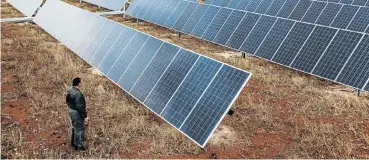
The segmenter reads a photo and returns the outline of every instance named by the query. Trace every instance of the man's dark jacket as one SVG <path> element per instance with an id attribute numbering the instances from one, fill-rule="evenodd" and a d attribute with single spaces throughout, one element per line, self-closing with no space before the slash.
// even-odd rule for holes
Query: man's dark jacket
<path id="1" fill-rule="evenodd" d="M 77 88 L 73 86 L 67 91 L 66 102 L 69 108 L 78 111 L 82 118 L 86 118 L 87 117 L 86 104 L 85 99 L 83 95 L 78 88 Z"/>

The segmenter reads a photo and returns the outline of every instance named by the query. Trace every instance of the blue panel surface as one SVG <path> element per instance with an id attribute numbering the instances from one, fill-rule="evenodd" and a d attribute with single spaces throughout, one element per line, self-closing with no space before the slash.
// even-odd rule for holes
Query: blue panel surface
<path id="1" fill-rule="evenodd" d="M 318 61 L 319 59 L 326 49 L 328 47 L 329 43 L 334 36 L 337 30 L 330 28 L 317 26 L 299 53 L 295 60 L 291 66 L 300 70 L 310 73 Z"/>
<path id="2" fill-rule="evenodd" d="M 349 30 L 352 30 L 360 32 L 364 32 L 366 28 L 369 24 L 369 7 L 361 7 L 356 15 L 353 19 L 349 26 L 348 27 Z"/>
<path id="3" fill-rule="evenodd" d="M 179 48 L 173 45 L 166 43 L 165 42 L 158 52 L 147 68 L 138 80 L 130 92 L 134 96 L 138 99 L 143 102 L 146 98 L 151 90 L 152 90 L 156 83 L 164 72 L 167 67 L 173 59 L 179 50 Z"/>
<path id="4" fill-rule="evenodd" d="M 340 0 L 340 3 L 347 4 L 352 4 L 353 2 L 353 0 Z"/>
<path id="5" fill-rule="evenodd" d="M 173 28 L 178 31 L 181 31 L 183 27 L 193 13 L 196 9 L 198 5 L 197 3 L 189 3 L 187 7 L 186 7 L 184 11 L 180 16 L 177 21 L 174 25 Z"/>
<path id="6" fill-rule="evenodd" d="M 321 13 L 327 4 L 327 3 L 322 2 L 314 1 L 309 9 L 306 13 L 302 20 L 304 22 L 315 23 Z"/>
<path id="7" fill-rule="evenodd" d="M 270 7 L 269 8 L 266 13 L 268 15 L 274 16 L 277 15 L 280 10 L 285 2 L 287 1 L 285 0 L 274 0 Z"/>
<path id="8" fill-rule="evenodd" d="M 164 25 L 164 24 L 169 17 L 176 8 L 179 3 L 180 2 L 183 0 L 171 0 L 171 1 L 164 11 L 162 13 L 160 17 L 157 21 L 152 21 L 157 24 Z"/>
<path id="9" fill-rule="evenodd" d="M 135 83 L 153 58 L 163 43 L 163 42 L 159 40 L 152 37 L 149 37 L 148 39 L 140 51 L 137 56 L 132 62 L 131 64 L 118 82 L 118 84 L 122 87 L 127 91 L 130 91 Z"/>
<path id="10" fill-rule="evenodd" d="M 255 12 L 255 11 L 261 2 L 263 0 L 252 0 L 248 5 L 245 10 L 251 12 Z"/>
<path id="11" fill-rule="evenodd" d="M 337 79 L 337 81 L 343 83 L 360 89 L 363 88 L 365 84 L 369 77 L 369 35 L 365 35 L 363 39 L 361 41 L 357 48 L 353 53 L 344 68 L 341 73 Z"/>
<path id="12" fill-rule="evenodd" d="M 230 0 L 230 3 L 226 6 L 229 8 L 235 9 L 241 1 L 244 1 L 242 0 Z"/>
<path id="13" fill-rule="evenodd" d="M 107 21 L 104 25 L 100 32 L 98 32 L 98 33 L 90 44 L 84 52 L 84 53 L 81 54 L 80 57 L 87 61 L 89 60 L 100 46 L 114 26 L 115 24 L 115 22 L 113 21 Z"/>
<path id="14" fill-rule="evenodd" d="M 212 0 L 212 1 L 211 5 L 220 6 L 222 2 L 222 0 Z"/>
<path id="15" fill-rule="evenodd" d="M 314 26 L 299 22 L 296 22 L 294 26 L 280 47 L 277 51 L 273 59 L 272 60 L 281 64 L 289 66 L 300 49 L 301 48 L 313 29 L 314 29 Z"/>
<path id="16" fill-rule="evenodd" d="M 227 7 L 227 6 L 230 2 L 230 0 L 222 0 L 220 6 L 223 7 Z"/>
<path id="17" fill-rule="evenodd" d="M 203 93 L 208 85 L 222 65 L 218 62 L 202 57 L 201 56 L 195 64 L 193 68 L 189 73 L 182 84 L 180 86 L 177 91 L 173 96 L 173 97 L 168 103 L 163 111 L 162 110 L 161 116 L 178 128 L 179 128 L 200 97 Z"/>
<path id="18" fill-rule="evenodd" d="M 331 26 L 339 28 L 346 29 L 346 28 L 349 24 L 352 19 L 358 10 L 360 8 L 356 6 L 346 5 L 340 10 L 340 11 L 337 16 L 334 20 Z M 368 14 L 367 16 L 369 16 Z"/>
<path id="19" fill-rule="evenodd" d="M 368 0 L 354 0 L 352 4 L 354 5 L 365 6 L 365 4 L 366 4 Z"/>
<path id="20" fill-rule="evenodd" d="M 369 83 L 367 83 L 366 87 L 364 89 L 365 91 L 369 91 Z"/>
<path id="21" fill-rule="evenodd" d="M 112 67 L 114 63 L 118 58 L 121 53 L 125 48 L 128 44 L 129 42 L 136 32 L 133 30 L 129 28 L 126 28 L 122 33 L 114 44 L 108 52 L 104 58 L 104 59 L 100 64 L 98 68 L 100 71 L 106 75 L 109 71 L 111 67 Z"/>
<path id="22" fill-rule="evenodd" d="M 200 20 L 201 18 L 205 13 L 209 7 L 210 6 L 204 5 L 198 5 L 198 6 L 194 12 L 185 24 L 181 30 L 181 32 L 183 32 L 189 34 L 192 32 L 196 25 Z"/>
<path id="23" fill-rule="evenodd" d="M 226 44 L 228 46 L 235 49 L 239 49 L 246 38 L 260 17 L 260 15 L 255 14 L 251 13 L 247 13 L 243 19 L 240 23 L 236 30 Z"/>
<path id="24" fill-rule="evenodd" d="M 172 96 L 176 91 L 179 86 L 198 58 L 200 56 L 194 53 L 181 49 L 170 65 L 151 92 L 146 99 L 144 103 L 151 108 L 151 110 L 155 112 L 160 115 L 161 112 Z"/>
<path id="25" fill-rule="evenodd" d="M 226 43 L 233 33 L 238 25 L 241 21 L 243 17 L 244 17 L 246 13 L 241 11 L 233 10 L 233 11 L 230 15 L 226 22 L 225 22 L 223 26 L 213 41 L 219 44 L 225 45 Z"/>
<path id="26" fill-rule="evenodd" d="M 115 25 L 111 32 L 109 33 L 104 41 L 96 52 L 88 61 L 90 64 L 96 68 L 98 67 L 98 66 L 101 62 L 105 56 L 112 46 L 116 41 L 120 35 L 123 31 L 125 27 L 121 25 Z"/>
<path id="27" fill-rule="evenodd" d="M 79 44 L 73 51 L 79 55 L 81 55 L 86 50 L 90 43 L 92 43 L 92 42 L 95 37 L 100 31 L 107 20 L 105 19 L 98 19 L 89 31 L 88 33 Z"/>
<path id="28" fill-rule="evenodd" d="M 173 12 L 164 24 L 165 27 L 172 28 L 175 23 L 176 23 L 178 19 L 184 11 L 190 2 L 185 1 L 181 1 Z"/>
<path id="29" fill-rule="evenodd" d="M 290 16 L 289 15 L 289 19 L 297 20 L 300 21 L 303 17 L 309 8 L 312 3 L 312 1 L 306 0 L 301 0 L 297 5 Z"/>
<path id="30" fill-rule="evenodd" d="M 219 72 L 209 86 L 195 107 L 182 126 L 181 130 L 188 135 L 201 144 L 205 143 L 209 136 L 211 135 L 215 128 L 212 126 L 217 126 L 218 122 L 223 118 L 224 114 L 229 108 L 228 106 L 231 104 L 237 94 L 244 84 L 246 80 L 249 75 L 241 71 L 233 69 L 231 67 L 223 65 Z"/>
<path id="31" fill-rule="evenodd" d="M 328 3 L 328 4 L 325 8 L 316 22 L 318 24 L 324 25 L 326 26 L 330 26 L 330 25 L 338 13 L 339 11 L 342 6 L 343 5 L 331 3 Z"/>
<path id="32" fill-rule="evenodd" d="M 338 33 L 335 37 L 330 45 L 315 68 L 313 72 L 314 74 L 330 79 L 335 79 L 345 63 L 348 58 L 352 52 L 362 36 L 362 34 L 352 32 L 344 31 L 340 30 Z"/>
<path id="33" fill-rule="evenodd" d="M 159 0 L 155 1 L 152 2 L 154 2 L 147 11 L 142 17 L 143 20 L 149 21 L 151 16 L 155 13 L 156 10 L 159 6 L 163 0 Z"/>
<path id="34" fill-rule="evenodd" d="M 287 0 L 282 7 L 278 13 L 277 16 L 278 17 L 288 18 L 294 9 L 298 2 L 297 0 Z"/>
<path id="35" fill-rule="evenodd" d="M 145 43 L 148 38 L 149 37 L 145 34 L 140 33 L 136 33 L 122 52 L 111 69 L 110 70 L 107 75 L 113 81 L 117 83 L 124 72 L 125 72 L 129 65 L 133 60 L 136 56 L 142 47 Z"/>
<path id="36" fill-rule="evenodd" d="M 146 2 L 142 4 L 142 7 L 138 13 L 135 17 L 139 17 L 139 18 L 143 19 L 144 16 L 152 6 L 158 5 L 156 3 L 156 1 L 143 1 Z"/>
<path id="37" fill-rule="evenodd" d="M 133 16 L 137 16 L 140 11 L 142 7 L 142 6 L 146 5 L 145 0 L 137 0 L 133 1 L 132 5 L 128 8 L 127 13 L 128 14 L 132 15 Z"/>
<path id="38" fill-rule="evenodd" d="M 201 37 L 210 24 L 211 22 L 214 18 L 220 9 L 220 7 L 218 7 L 210 6 L 209 8 L 202 17 L 201 19 L 194 29 L 191 34 L 197 36 L 197 37 Z"/>
<path id="39" fill-rule="evenodd" d="M 263 42 L 260 46 L 255 55 L 265 58 L 270 60 L 273 56 L 284 39 L 287 35 L 288 33 L 291 29 L 294 23 L 295 22 L 283 19 L 278 19 L 277 21 Z"/>
<path id="40" fill-rule="evenodd" d="M 237 5 L 236 9 L 243 10 L 245 10 L 248 5 L 251 1 L 252 0 L 241 0 L 239 4 Z"/>
<path id="41" fill-rule="evenodd" d="M 153 14 L 150 18 L 149 21 L 154 23 L 158 21 L 161 16 L 168 6 L 170 4 L 171 0 L 164 0 L 160 1 L 160 5 L 159 3 L 158 6 Z M 175 1 L 177 0 L 173 0 Z M 166 14 L 168 14 L 167 12 Z"/>
<path id="42" fill-rule="evenodd" d="M 273 2 L 273 0 L 262 0 L 262 1 L 259 5 L 257 9 L 255 11 L 256 13 L 260 13 L 262 14 L 266 13 L 266 12 L 270 6 Z"/>
<path id="43" fill-rule="evenodd" d="M 208 28 L 207 28 L 205 32 L 202 36 L 202 38 L 207 40 L 209 41 L 213 41 L 213 40 L 225 22 L 228 18 L 232 11 L 231 9 L 223 8 L 222 8 L 210 24 Z"/>
<path id="44" fill-rule="evenodd" d="M 273 25 L 275 23 L 276 19 L 275 17 L 262 16 L 258 22 L 250 33 L 246 39 L 244 43 L 239 50 L 240 50 L 247 53 L 254 54 L 264 38 L 266 36 Z"/>

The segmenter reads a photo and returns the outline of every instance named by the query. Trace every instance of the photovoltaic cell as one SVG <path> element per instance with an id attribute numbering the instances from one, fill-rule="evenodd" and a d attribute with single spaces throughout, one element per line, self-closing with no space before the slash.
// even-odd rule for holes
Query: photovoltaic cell
<path id="1" fill-rule="evenodd" d="M 349 30 L 352 30 L 360 32 L 364 32 L 366 28 L 369 24 L 369 7 L 361 7 L 356 15 L 353 19 L 348 27 Z"/>
<path id="2" fill-rule="evenodd" d="M 200 21 L 199 21 L 194 29 L 191 34 L 197 36 L 197 37 L 201 37 L 205 31 L 208 26 L 209 26 L 211 22 L 214 18 L 220 9 L 219 7 L 210 6 L 209 8 L 202 17 Z"/>
<path id="3" fill-rule="evenodd" d="M 309 8 L 312 3 L 312 1 L 306 0 L 301 0 L 297 5 L 289 17 L 289 19 L 291 19 L 299 21 L 301 20 Z"/>
<path id="4" fill-rule="evenodd" d="M 315 23 L 319 16 L 322 12 L 326 5 L 326 3 L 322 2 L 314 1 L 311 6 L 308 10 L 304 17 L 303 17 L 302 21 L 311 23 Z"/>
<path id="5" fill-rule="evenodd" d="M 164 44 L 160 49 L 145 71 L 143 73 L 134 86 L 131 91 L 131 94 L 141 101 L 143 102 L 146 98 L 151 90 L 152 90 L 156 83 L 164 72 L 165 72 L 166 67 L 168 66 L 179 50 L 180 49 L 168 43 L 164 43 Z"/>
<path id="6" fill-rule="evenodd" d="M 205 13 L 209 7 L 210 6 L 203 5 L 199 5 L 191 16 L 185 24 L 183 28 L 180 31 L 184 33 L 186 33 L 188 34 L 192 32 L 196 25 L 200 20 L 201 18 Z"/>
<path id="7" fill-rule="evenodd" d="M 252 0 L 241 0 L 239 4 L 237 5 L 236 9 L 243 10 L 245 10 L 248 5 L 251 1 Z"/>
<path id="8" fill-rule="evenodd" d="M 228 46 L 235 49 L 240 48 L 242 44 L 250 32 L 253 28 L 253 27 L 256 23 L 260 17 L 260 15 L 255 14 L 251 13 L 247 13 L 246 15 L 240 23 L 239 25 L 231 37 L 226 44 Z"/>
<path id="9" fill-rule="evenodd" d="M 162 1 L 164 0 L 158 0 L 156 1 L 152 1 L 153 3 L 150 7 L 142 17 L 143 20 L 149 21 L 150 18 L 154 13 L 159 6 L 161 2 Z"/>
<path id="10" fill-rule="evenodd" d="M 180 1 L 179 5 L 177 7 L 170 16 L 164 24 L 164 26 L 169 27 L 167 28 L 172 28 L 175 23 L 177 22 L 178 18 L 179 18 L 186 8 L 188 6 L 189 2 L 185 1 Z"/>
<path id="11" fill-rule="evenodd" d="M 149 37 L 135 59 L 133 60 L 131 64 L 118 82 L 118 84 L 122 87 L 127 91 L 131 90 L 134 84 L 138 79 L 148 65 L 151 60 L 159 49 L 163 42 L 157 39 L 150 37 Z"/>
<path id="12" fill-rule="evenodd" d="M 313 71 L 314 74 L 330 79 L 335 79 L 338 74 L 343 66 L 362 36 L 362 34 L 354 33 L 355 32 L 342 31 L 341 29 L 335 37 L 332 42 L 329 46 L 327 50 L 323 55 L 321 59 Z"/>
<path id="13" fill-rule="evenodd" d="M 207 28 L 205 32 L 201 37 L 209 41 L 213 41 L 213 40 L 225 22 L 228 18 L 232 11 L 231 9 L 223 8 L 222 8 L 217 15 L 210 24 L 208 28 Z"/>
<path id="14" fill-rule="evenodd" d="M 170 4 L 170 0 L 162 0 L 160 4 L 158 6 L 153 14 L 150 18 L 149 21 L 154 23 L 157 22 L 163 13 L 169 5 Z M 177 0 L 173 0 L 175 1 Z M 166 14 L 168 14 L 167 12 Z"/>
<path id="15" fill-rule="evenodd" d="M 287 0 L 274 0 L 270 7 L 269 8 L 266 13 L 268 15 L 274 16 L 278 14 L 279 10 L 281 9 L 283 5 L 286 1 Z"/>
<path id="16" fill-rule="evenodd" d="M 258 22 L 250 33 L 247 37 L 245 41 L 239 50 L 243 51 L 244 52 L 254 54 L 257 49 L 261 43 L 264 38 L 267 34 L 273 25 L 275 23 L 276 19 L 275 17 L 262 16 Z"/>
<path id="17" fill-rule="evenodd" d="M 106 75 L 109 71 L 112 66 L 113 66 L 114 62 L 118 59 L 120 54 L 125 48 L 128 44 L 133 36 L 134 36 L 136 32 L 133 30 L 129 28 L 126 28 L 121 34 L 114 44 L 111 48 L 106 55 L 103 60 L 98 67 L 99 70 Z"/>
<path id="18" fill-rule="evenodd" d="M 136 16 L 137 17 L 143 18 L 143 17 L 146 13 L 151 7 L 151 6 L 156 5 L 156 3 L 155 5 L 156 1 L 150 1 L 146 3 L 144 3 L 144 6 L 143 4 L 140 10 Z"/>
<path id="19" fill-rule="evenodd" d="M 182 49 L 182 50 L 179 51 L 177 55 L 174 59 L 153 89 L 144 102 L 147 106 L 148 106 L 155 112 L 160 115 L 161 112 L 170 99 L 177 89 L 198 58 L 199 56 L 195 54 L 188 51 Z"/>
<path id="20" fill-rule="evenodd" d="M 211 6 L 212 5 L 220 6 L 222 2 L 222 0 L 212 0 Z"/>
<path id="21" fill-rule="evenodd" d="M 230 2 L 230 0 L 222 0 L 220 6 L 222 7 L 226 7 Z"/>
<path id="22" fill-rule="evenodd" d="M 160 17 L 155 23 L 157 24 L 164 25 L 164 24 L 169 17 L 175 9 L 176 7 L 179 3 L 180 2 L 182 1 L 180 0 L 171 0 L 169 4 L 166 8 L 162 13 Z"/>
<path id="23" fill-rule="evenodd" d="M 286 1 L 278 13 L 277 16 L 278 17 L 288 18 L 291 13 L 297 4 L 299 2 L 296 0 L 286 0 Z"/>
<path id="24" fill-rule="evenodd" d="M 245 10 L 251 12 L 255 12 L 255 11 L 261 2 L 263 0 L 252 0 L 248 5 Z"/>
<path id="25" fill-rule="evenodd" d="M 177 91 L 165 107 L 161 114 L 164 118 L 175 126 L 175 127 L 180 128 L 180 126 L 193 108 L 196 103 L 207 87 L 221 66 L 221 64 L 215 61 L 210 60 L 203 57 L 200 57 L 198 61 L 194 64 L 193 68 L 189 73 Z"/>
<path id="26" fill-rule="evenodd" d="M 197 104 L 180 129 L 191 137 L 196 141 L 201 143 L 205 143 L 210 135 L 214 132 L 214 125 L 217 126 L 219 121 L 225 114 L 228 110 L 230 109 L 226 107 L 234 101 L 234 96 L 238 94 L 239 91 L 245 83 L 244 77 L 245 78 L 249 75 L 242 74 L 239 70 L 235 70 L 228 66 L 223 65 L 219 72 L 213 80 L 205 93 L 201 97 Z M 235 77 L 232 79 L 228 78 L 230 77 Z"/>
<path id="27" fill-rule="evenodd" d="M 244 0 L 230 0 L 230 3 L 226 6 L 229 8 L 235 9 L 240 2 Z"/>
<path id="28" fill-rule="evenodd" d="M 296 22 L 294 26 L 288 35 L 275 54 L 274 58 L 272 60 L 276 62 L 284 65 L 289 66 L 300 49 L 301 48 L 313 29 L 314 29 L 314 26 L 312 25 L 307 24 L 299 22 Z"/>
<path id="29" fill-rule="evenodd" d="M 340 3 L 347 4 L 352 4 L 353 2 L 353 0 L 340 0 Z"/>
<path id="30" fill-rule="evenodd" d="M 176 23 L 174 24 L 173 28 L 179 31 L 182 30 L 183 27 L 193 13 L 196 9 L 198 6 L 198 4 L 194 3 L 189 3 L 185 10 L 184 11 L 180 16 Z"/>
<path id="31" fill-rule="evenodd" d="M 365 4 L 366 4 L 368 0 L 354 0 L 352 4 L 354 5 L 365 6 Z"/>
<path id="32" fill-rule="evenodd" d="M 226 43 L 233 33 L 233 32 L 236 28 L 242 19 L 245 15 L 247 13 L 241 11 L 233 10 L 233 11 L 230 15 L 226 22 L 225 22 L 223 26 L 219 32 L 214 40 L 214 42 L 218 43 L 219 44 L 225 45 Z"/>
<path id="33" fill-rule="evenodd" d="M 148 36 L 144 34 L 135 34 L 123 51 L 121 52 L 119 56 L 110 70 L 107 74 L 108 77 L 110 77 L 110 79 L 117 83 L 127 68 L 131 61 L 133 61 L 133 60 L 140 50 L 148 38 Z"/>
<path id="34" fill-rule="evenodd" d="M 364 87 L 365 84 L 369 77 L 369 35 L 365 35 L 358 46 L 356 50 L 355 50 L 350 58 L 339 76 L 338 75 L 337 81 L 342 83 L 347 84 L 360 89 Z"/>
<path id="35" fill-rule="evenodd" d="M 273 0 L 262 0 L 262 1 L 259 5 L 257 9 L 254 11 L 257 13 L 263 14 L 267 11 L 271 4 L 272 4 Z"/>
<path id="36" fill-rule="evenodd" d="M 283 41 L 286 36 L 291 29 L 294 23 L 295 22 L 283 19 L 278 19 L 273 27 L 266 37 L 263 42 L 257 50 L 255 55 L 265 58 L 270 60 L 273 56 L 276 51 Z"/>
<path id="37" fill-rule="evenodd" d="M 103 42 L 99 48 L 89 60 L 88 62 L 92 65 L 96 67 L 98 66 L 103 59 L 106 54 L 117 39 L 118 37 L 123 31 L 125 27 L 124 27 L 120 25 L 115 25 L 114 27 Z"/>
<path id="38" fill-rule="evenodd" d="M 331 26 L 339 28 L 343 28 L 345 29 L 349 24 L 351 20 L 354 16 L 359 8 L 357 6 L 345 5 L 344 5 L 342 9 L 340 11 L 337 16 L 334 20 Z"/>
<path id="39" fill-rule="evenodd" d="M 330 26 L 330 25 L 340 10 L 340 9 L 342 6 L 343 5 L 332 3 L 328 3 L 328 4 L 325 8 L 316 22 L 318 24 L 324 25 L 326 26 Z"/>
<path id="40" fill-rule="evenodd" d="M 321 56 L 322 56 L 329 43 L 334 36 L 336 34 L 337 30 L 330 28 L 318 26 L 317 25 L 309 38 L 299 53 L 295 60 L 291 66 L 298 69 L 306 72 L 309 73 L 311 72 Z"/>

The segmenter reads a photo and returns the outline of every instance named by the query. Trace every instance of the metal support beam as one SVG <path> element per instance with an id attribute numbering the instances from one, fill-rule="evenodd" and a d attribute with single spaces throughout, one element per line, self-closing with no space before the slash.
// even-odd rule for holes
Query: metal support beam
<path id="1" fill-rule="evenodd" d="M 126 12 L 124 11 L 111 11 L 107 12 L 95 12 L 95 14 L 97 14 L 101 16 L 104 15 L 112 15 L 123 14 Z"/>
<path id="2" fill-rule="evenodd" d="M 1 23 L 6 22 L 14 22 L 18 23 L 27 22 L 31 22 L 33 21 L 33 17 L 21 17 L 19 18 L 9 18 L 1 19 Z"/>

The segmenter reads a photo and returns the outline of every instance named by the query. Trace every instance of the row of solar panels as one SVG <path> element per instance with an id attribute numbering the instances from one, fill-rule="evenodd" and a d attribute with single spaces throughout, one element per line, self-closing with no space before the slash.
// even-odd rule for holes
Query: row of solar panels
<path id="1" fill-rule="evenodd" d="M 179 0 L 161 0 L 158 2 L 154 2 L 143 0 L 135 0 L 127 12 L 127 14 L 153 23 L 185 33 L 190 34 L 199 38 L 232 48 L 236 50 L 249 53 L 254 55 L 297 70 L 315 75 L 329 80 L 348 85 L 361 90 L 369 91 L 369 35 L 362 33 L 310 24 L 302 22 L 280 18 L 249 12 Z M 368 29 L 367 24 L 364 28 Z"/>
<path id="2" fill-rule="evenodd" d="M 116 11 L 118 11 L 122 10 L 122 9 L 128 0 L 82 0 L 84 1 L 101 7 Z"/>
<path id="3" fill-rule="evenodd" d="M 48 0 L 33 20 L 37 24 L 87 62 L 99 70 L 124 90 L 187 136 L 203 147 L 220 122 L 224 117 L 252 74 L 208 58 L 148 35 L 105 18 L 70 5 L 57 0 Z"/>
<path id="4" fill-rule="evenodd" d="M 369 7 L 355 6 L 351 5 L 331 3 L 318 1 L 302 0 L 235 0 L 231 1 L 227 0 L 206 0 L 205 3 L 217 6 L 225 7 L 233 9 L 237 9 L 271 16 L 276 17 L 290 19 L 319 25 L 328 26 L 335 28 L 344 29 L 360 32 L 364 32 L 369 23 Z M 369 33 L 369 30 L 366 32 Z"/>

